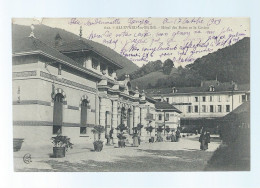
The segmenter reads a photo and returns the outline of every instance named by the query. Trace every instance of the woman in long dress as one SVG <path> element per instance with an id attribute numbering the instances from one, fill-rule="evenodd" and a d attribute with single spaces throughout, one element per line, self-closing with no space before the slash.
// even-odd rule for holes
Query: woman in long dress
<path id="1" fill-rule="evenodd" d="M 172 132 L 171 138 L 171 142 L 176 142 L 176 137 L 174 129 Z"/>
<path id="2" fill-rule="evenodd" d="M 200 146 L 201 151 L 202 150 L 206 150 L 206 132 L 204 131 L 205 132 L 201 133 L 199 140 L 199 142 L 201 143 Z"/>
<path id="3" fill-rule="evenodd" d="M 206 132 L 205 137 L 206 137 L 205 142 L 205 150 L 209 149 L 208 148 L 208 143 L 210 143 L 210 133 L 208 132 Z"/>

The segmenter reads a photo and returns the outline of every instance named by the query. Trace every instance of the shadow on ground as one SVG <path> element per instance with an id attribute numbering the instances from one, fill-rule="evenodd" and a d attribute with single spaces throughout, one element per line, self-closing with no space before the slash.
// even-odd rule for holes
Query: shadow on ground
<path id="1" fill-rule="evenodd" d="M 197 150 L 179 150 L 175 151 L 161 150 L 144 150 L 138 149 L 138 152 L 144 152 L 147 154 L 144 156 L 138 156 L 134 157 L 128 156 L 123 156 L 115 162 L 103 162 L 91 160 L 85 160 L 72 163 L 68 161 L 61 162 L 56 160 L 49 159 L 51 160 L 40 161 L 46 163 L 51 166 L 53 170 L 39 169 L 30 168 L 26 169 L 23 169 L 23 171 L 36 171 L 34 172 L 43 171 L 66 172 L 75 172 L 73 171 L 82 172 L 125 172 L 129 171 L 134 172 L 164 171 L 203 171 L 206 165 L 206 161 L 209 160 L 213 152 L 208 152 Z"/>
<path id="2" fill-rule="evenodd" d="M 214 153 L 210 160 L 209 160 L 208 164 L 205 169 L 207 171 L 250 171 L 250 146 L 242 147 L 236 145 L 232 145 L 228 146 L 222 144 Z"/>

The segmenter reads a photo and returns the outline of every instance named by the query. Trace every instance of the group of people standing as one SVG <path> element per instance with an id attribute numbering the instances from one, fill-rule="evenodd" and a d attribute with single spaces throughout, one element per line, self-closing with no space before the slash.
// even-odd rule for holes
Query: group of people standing
<path id="1" fill-rule="evenodd" d="M 181 136 L 180 134 L 180 130 L 178 128 L 176 132 L 172 131 L 172 134 L 170 138 L 171 138 L 171 142 L 178 142 Z"/>
<path id="2" fill-rule="evenodd" d="M 208 149 L 208 145 L 210 142 L 210 133 L 204 130 L 203 130 L 199 138 L 199 142 L 202 143 L 200 145 L 200 149 L 203 150 L 207 150 Z"/>
<path id="3" fill-rule="evenodd" d="M 202 150 L 206 150 L 208 149 L 208 145 L 210 142 L 210 133 L 202 129 L 200 137 L 199 136 L 200 148 Z M 177 131 L 172 131 L 172 135 L 170 136 L 171 140 L 171 142 L 178 142 L 181 136 L 180 134 L 180 130 L 178 128 Z M 110 143 L 111 140 L 113 144 L 113 129 L 111 129 L 108 136 L 107 134 L 106 136 L 107 140 L 107 144 L 111 144 Z"/>

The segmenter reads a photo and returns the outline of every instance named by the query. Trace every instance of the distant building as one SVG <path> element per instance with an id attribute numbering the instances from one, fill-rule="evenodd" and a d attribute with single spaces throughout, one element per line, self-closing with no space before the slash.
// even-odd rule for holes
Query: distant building
<path id="1" fill-rule="evenodd" d="M 244 102 L 249 100 L 250 94 L 250 88 L 249 84 L 239 85 L 233 82 L 221 83 L 218 81 L 212 80 L 214 81 L 207 81 L 201 82 L 201 87 L 183 87 L 177 88 L 177 87 L 161 89 L 153 90 L 148 90 L 149 95 L 155 99 L 159 101 L 164 101 L 169 103 L 173 105 L 182 112 L 181 117 L 181 126 L 190 125 L 202 125 L 207 122 L 202 120 L 216 119 L 214 118 L 222 117 L 234 110 Z"/>
<path id="2" fill-rule="evenodd" d="M 169 127 L 172 130 L 177 130 L 177 126 L 178 128 L 180 125 L 180 114 L 183 113 L 172 105 L 166 102 L 157 102 L 156 104 L 155 102 L 156 114 L 156 127 L 161 126 Z"/>

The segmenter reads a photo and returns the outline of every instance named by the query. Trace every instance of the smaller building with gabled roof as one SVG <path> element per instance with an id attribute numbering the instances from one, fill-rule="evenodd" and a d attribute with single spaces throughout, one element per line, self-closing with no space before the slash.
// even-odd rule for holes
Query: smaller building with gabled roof
<path id="1" fill-rule="evenodd" d="M 165 102 L 156 102 L 155 105 L 156 110 L 157 114 L 156 123 L 157 128 L 158 126 L 162 126 L 165 128 L 170 128 L 170 130 L 176 130 L 180 125 L 180 115 L 182 112 L 172 105 L 164 101 Z"/>

